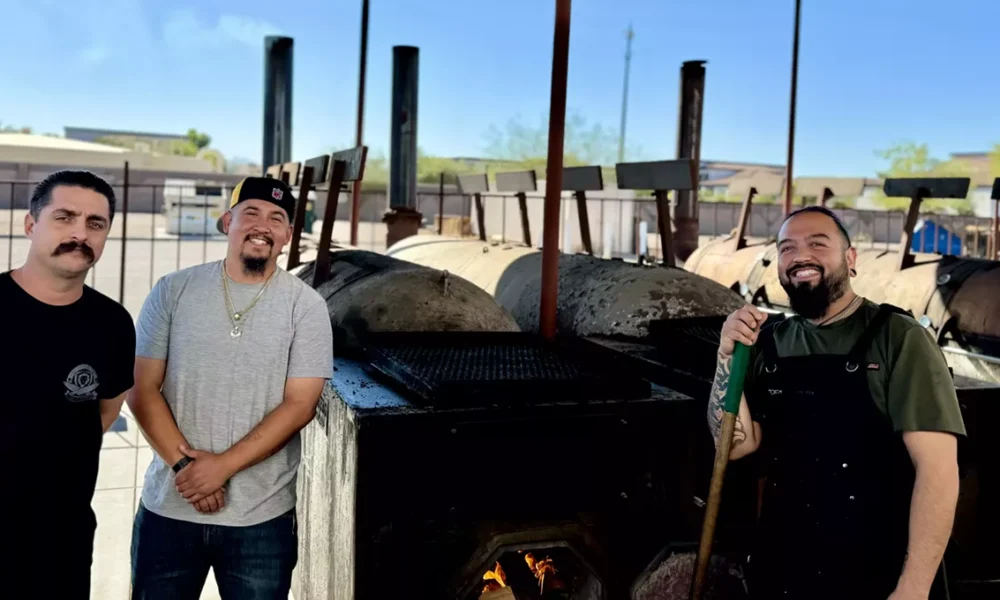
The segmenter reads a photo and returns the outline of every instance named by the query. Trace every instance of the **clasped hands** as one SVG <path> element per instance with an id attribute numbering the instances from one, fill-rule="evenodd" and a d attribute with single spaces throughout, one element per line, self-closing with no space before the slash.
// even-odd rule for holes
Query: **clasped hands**
<path id="1" fill-rule="evenodd" d="M 199 513 L 215 513 L 225 505 L 225 491 L 224 486 L 235 473 L 233 469 L 222 455 L 192 449 L 182 445 L 179 449 L 186 456 L 194 460 L 184 467 L 175 477 L 175 485 L 180 495 L 195 507 Z"/>

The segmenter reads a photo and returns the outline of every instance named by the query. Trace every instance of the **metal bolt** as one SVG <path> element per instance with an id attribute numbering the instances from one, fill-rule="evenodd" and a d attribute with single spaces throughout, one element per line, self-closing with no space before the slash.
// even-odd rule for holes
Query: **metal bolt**
<path id="1" fill-rule="evenodd" d="M 623 499 L 627 499 L 628 497 L 626 493 L 627 492 L 621 492 L 621 494 L 620 494 Z"/>
<path id="2" fill-rule="evenodd" d="M 449 431 L 453 434 L 455 434 L 457 433 L 457 429 L 453 428 Z"/>
<path id="3" fill-rule="evenodd" d="M 626 425 L 628 424 L 626 420 L 624 418 L 620 421 L 622 425 Z"/>
<path id="4" fill-rule="evenodd" d="M 848 464 L 847 463 L 843 463 L 842 466 L 843 468 L 847 468 L 848 466 Z"/>

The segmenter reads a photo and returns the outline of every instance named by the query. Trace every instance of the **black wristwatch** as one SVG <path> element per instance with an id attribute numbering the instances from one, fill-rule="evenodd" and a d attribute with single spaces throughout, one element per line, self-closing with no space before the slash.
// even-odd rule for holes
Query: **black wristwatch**
<path id="1" fill-rule="evenodd" d="M 183 456 L 179 461 L 173 465 L 172 470 L 176 473 L 180 472 L 185 466 L 194 461 L 194 459 L 187 456 Z"/>

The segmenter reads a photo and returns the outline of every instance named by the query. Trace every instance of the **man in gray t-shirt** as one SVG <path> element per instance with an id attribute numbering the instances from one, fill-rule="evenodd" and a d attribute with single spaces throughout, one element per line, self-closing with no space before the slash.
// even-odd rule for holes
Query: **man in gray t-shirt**
<path id="1" fill-rule="evenodd" d="M 143 305 L 136 328 L 136 385 L 128 404 L 156 454 L 146 472 L 141 504 L 133 529 L 132 574 L 134 598 L 146 598 L 155 586 L 156 596 L 176 600 L 197 599 L 210 566 L 214 570 L 222 598 L 287 598 L 291 574 L 297 560 L 295 505 L 296 476 L 300 458 L 299 432 L 312 418 L 324 383 L 332 377 L 332 327 L 324 299 L 306 283 L 276 266 L 279 251 L 290 238 L 294 201 L 290 188 L 276 179 L 250 177 L 234 189 L 229 210 L 219 223 L 230 239 L 226 259 L 171 273 L 158 281 Z"/>

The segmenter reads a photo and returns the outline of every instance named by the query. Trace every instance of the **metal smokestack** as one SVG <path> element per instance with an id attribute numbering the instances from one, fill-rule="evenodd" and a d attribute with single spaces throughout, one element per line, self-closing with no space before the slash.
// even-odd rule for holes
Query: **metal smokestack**
<path id="1" fill-rule="evenodd" d="M 266 36 L 265 41 L 264 121 L 262 170 L 273 164 L 289 162 L 292 156 L 291 142 L 292 136 L 292 91 L 293 59 L 293 39 L 289 37 L 275 36 Z"/>
<path id="2" fill-rule="evenodd" d="M 699 217 L 698 194 L 700 166 L 700 153 L 705 77 L 705 60 L 685 61 L 681 68 L 681 78 L 677 154 L 677 159 L 690 159 L 694 189 L 690 191 L 676 191 L 677 200 L 673 221 L 676 225 L 677 232 L 673 237 L 675 256 L 683 261 L 698 247 Z"/>
<path id="3" fill-rule="evenodd" d="M 417 156 L 418 66 L 419 60 L 419 48 L 410 46 L 393 46 L 393 72 L 390 165 L 390 209 L 405 208 L 416 210 Z"/>

